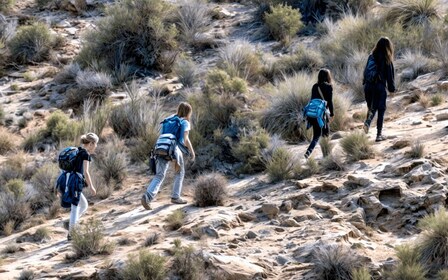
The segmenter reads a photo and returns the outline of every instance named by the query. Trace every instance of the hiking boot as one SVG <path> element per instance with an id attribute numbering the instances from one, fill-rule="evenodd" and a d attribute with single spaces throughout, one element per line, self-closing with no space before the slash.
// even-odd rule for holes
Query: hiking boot
<path id="1" fill-rule="evenodd" d="M 369 130 L 369 127 L 365 122 L 363 126 L 363 132 L 364 130 L 365 134 L 368 134 Z"/>
<path id="2" fill-rule="evenodd" d="M 307 159 L 308 159 L 311 153 L 312 152 L 308 151 L 304 154 L 304 158 Z"/>
<path id="3" fill-rule="evenodd" d="M 151 210 L 152 209 L 150 205 L 150 201 L 152 200 L 148 199 L 148 197 L 146 193 L 142 195 L 141 202 L 142 206 L 147 210 Z"/>
<path id="4" fill-rule="evenodd" d="M 187 201 L 182 199 L 183 198 L 178 197 L 180 198 L 171 198 L 171 202 L 175 204 L 187 204 Z"/>
<path id="5" fill-rule="evenodd" d="M 376 140 L 374 141 L 378 142 L 386 140 L 386 137 L 385 137 L 381 135 L 377 135 Z"/>
<path id="6" fill-rule="evenodd" d="M 69 232 L 67 236 L 67 241 L 71 241 L 72 239 L 71 235 L 70 234 Z"/>
<path id="7" fill-rule="evenodd" d="M 69 230 L 69 220 L 65 220 L 64 219 L 63 224 L 64 229 Z"/>

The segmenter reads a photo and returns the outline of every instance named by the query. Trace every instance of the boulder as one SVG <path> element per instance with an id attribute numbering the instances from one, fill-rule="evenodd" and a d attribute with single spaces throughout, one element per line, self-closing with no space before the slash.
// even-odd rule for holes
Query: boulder
<path id="1" fill-rule="evenodd" d="M 261 208 L 262 212 L 270 218 L 272 218 L 271 219 L 275 217 L 279 214 L 280 210 L 278 206 L 274 204 L 270 203 L 266 203 L 268 204 L 263 204 Z"/>
<path id="2" fill-rule="evenodd" d="M 205 258 L 210 265 L 220 271 L 220 275 L 225 279 L 251 280 L 253 279 L 266 278 L 267 276 L 264 268 L 252 262 L 251 262 L 249 258 L 243 258 L 236 256 L 219 255 L 208 253 L 204 253 Z"/>

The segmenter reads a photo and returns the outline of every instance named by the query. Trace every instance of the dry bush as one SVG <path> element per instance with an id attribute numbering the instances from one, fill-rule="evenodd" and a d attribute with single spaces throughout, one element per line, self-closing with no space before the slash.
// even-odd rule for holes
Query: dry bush
<path id="1" fill-rule="evenodd" d="M 5 227 L 8 223 L 14 222 L 13 228 L 16 229 L 25 221 L 29 218 L 31 213 L 29 205 L 27 201 L 22 197 L 17 197 L 13 194 L 5 193 L 0 193 L 0 229 L 3 231 Z"/>
<path id="2" fill-rule="evenodd" d="M 3 235 L 7 236 L 11 235 L 14 231 L 15 223 L 14 221 L 8 221 L 4 224 L 2 232 L 3 234 Z"/>
<path id="3" fill-rule="evenodd" d="M 332 245 L 319 246 L 315 249 L 313 253 L 315 268 L 315 272 L 317 273 L 318 279 L 328 279 L 347 280 L 351 280 L 353 271 L 361 266 L 359 257 L 350 249 L 342 245 L 330 244 Z"/>
<path id="4" fill-rule="evenodd" d="M 301 16 L 300 11 L 289 6 L 283 4 L 279 4 L 272 7 L 270 12 L 265 13 L 264 19 L 268 30 L 271 35 L 275 40 L 283 42 L 284 44 L 288 44 L 291 40 L 304 25 L 301 20 Z"/>
<path id="5" fill-rule="evenodd" d="M 65 106 L 70 107 L 77 107 L 81 105 L 85 100 L 90 99 L 101 103 L 109 96 L 111 92 L 110 90 L 112 86 L 111 77 L 107 74 L 102 73 L 93 71 L 79 71 L 76 77 L 76 88 L 67 91 L 67 96 L 65 102 Z"/>
<path id="6" fill-rule="evenodd" d="M 423 280 L 427 278 L 425 276 L 426 272 L 423 266 L 418 262 L 421 257 L 417 248 L 408 245 L 404 245 L 396 248 L 397 254 L 398 259 L 399 258 L 400 262 L 398 266 L 390 273 L 391 279 L 404 280 Z"/>
<path id="7" fill-rule="evenodd" d="M 272 153 L 271 157 L 265 159 L 266 170 L 268 175 L 272 182 L 276 182 L 290 178 L 295 164 L 294 159 L 289 151 L 284 147 L 277 147 Z"/>
<path id="8" fill-rule="evenodd" d="M 304 173 L 305 173 L 304 176 L 306 177 L 310 177 L 314 175 L 319 173 L 320 170 L 318 162 L 312 157 L 311 157 L 307 159 L 306 163 L 306 167 L 307 167 Z"/>
<path id="9" fill-rule="evenodd" d="M 190 46 L 194 46 L 199 35 L 203 34 L 209 30 L 211 26 L 210 8 L 206 2 L 199 0 L 192 1 L 183 1 L 180 6 L 177 16 L 177 22 L 180 36 L 183 41 Z"/>
<path id="10" fill-rule="evenodd" d="M 384 18 L 387 22 L 392 23 L 398 23 L 402 24 L 407 27 L 416 26 L 420 26 L 424 24 L 429 24 L 432 20 L 440 18 L 439 6 L 440 2 L 439 0 L 398 0 L 392 2 L 384 8 Z"/>
<path id="11" fill-rule="evenodd" d="M 170 21 L 172 16 L 175 11 L 173 6 L 166 2 L 159 0 L 124 0 L 115 3 L 106 9 L 106 17 L 98 21 L 95 29 L 86 34 L 83 47 L 77 58 L 78 63 L 83 67 L 87 67 L 95 63 L 96 69 L 110 74 L 117 80 L 131 77 L 137 70 L 154 69 L 165 71 L 169 70 L 174 62 L 177 53 L 176 48 L 177 43 L 175 39 L 177 32 L 176 28 Z"/>
<path id="12" fill-rule="evenodd" d="M 410 158 L 416 159 L 424 157 L 425 153 L 425 145 L 419 141 L 416 141 L 416 142 L 412 144 L 411 149 L 406 155 Z"/>
<path id="13" fill-rule="evenodd" d="M 182 209 L 178 209 L 174 211 L 173 211 L 166 219 L 168 229 L 173 231 L 178 229 L 182 227 L 184 225 L 185 219 L 186 216 L 184 211 Z"/>
<path id="14" fill-rule="evenodd" d="M 448 270 L 446 269 L 439 271 L 438 275 L 438 279 L 441 280 L 448 280 Z"/>
<path id="15" fill-rule="evenodd" d="M 238 172 L 249 174 L 259 172 L 264 170 L 264 165 L 261 154 L 263 149 L 267 148 L 269 143 L 270 137 L 268 133 L 264 129 L 260 129 L 255 131 L 247 133 L 240 138 L 238 142 L 232 145 L 232 155 L 244 164 L 239 168 Z"/>
<path id="16" fill-rule="evenodd" d="M 7 20 L 6 17 L 1 14 L 1 7 L 0 9 L 0 75 L 2 75 L 4 66 L 7 64 L 9 56 L 9 50 L 7 46 L 8 41 L 14 36 L 17 25 L 17 20 Z M 0 124 L 2 124 L 2 118 L 0 118 Z M 0 0 L 1 3 L 3 1 L 1 0 Z M 9 1 L 11 0 L 6 0 Z"/>
<path id="17" fill-rule="evenodd" d="M 1 252 L 4 254 L 13 254 L 19 251 L 20 249 L 17 245 L 13 244 L 9 244 L 11 245 L 7 245 Z"/>
<path id="18" fill-rule="evenodd" d="M 319 142 L 320 147 L 323 155 L 325 157 L 329 156 L 331 154 L 334 147 L 334 145 L 331 141 L 330 137 L 322 137 Z"/>
<path id="19" fill-rule="evenodd" d="M 238 77 L 245 80 L 254 81 L 258 81 L 262 69 L 261 66 L 260 56 L 256 52 L 253 47 L 248 41 L 242 40 L 237 40 L 229 44 L 220 48 L 218 52 L 218 60 L 217 65 L 230 75 L 231 78 Z"/>
<path id="20" fill-rule="evenodd" d="M 269 133 L 281 135 L 285 139 L 293 141 L 302 140 L 306 139 L 306 130 L 304 125 L 302 125 L 304 120 L 303 115 L 303 109 L 307 104 L 309 100 L 314 78 L 308 74 L 300 72 L 292 77 L 287 78 L 276 87 L 274 92 L 272 95 L 272 100 L 263 114 L 261 120 L 261 124 Z"/>
<path id="21" fill-rule="evenodd" d="M 352 280 L 371 280 L 372 278 L 368 269 L 363 267 L 364 268 L 355 269 L 352 273 Z"/>
<path id="22" fill-rule="evenodd" d="M 10 11 L 14 5 L 15 4 L 15 0 L 0 0 L 0 13 L 5 13 Z"/>
<path id="23" fill-rule="evenodd" d="M 148 160 L 149 156 L 149 152 L 154 146 L 158 138 L 159 134 L 158 130 L 155 128 L 148 128 L 145 136 L 140 137 L 131 139 L 127 142 L 130 147 L 129 152 L 130 161 L 134 163 L 137 162 L 144 162 Z"/>
<path id="24" fill-rule="evenodd" d="M 120 186 L 127 177 L 127 167 L 128 165 L 125 150 L 124 144 L 117 139 L 113 139 L 99 148 L 96 153 L 96 165 L 100 172 L 100 176 L 106 185 L 112 185 L 112 187 Z"/>
<path id="25" fill-rule="evenodd" d="M 113 250 L 113 243 L 107 243 L 103 240 L 104 238 L 104 228 L 101 222 L 93 218 L 89 218 L 87 222 L 82 225 L 78 225 L 70 231 L 71 239 L 72 237 L 71 243 L 74 254 L 73 256 L 68 256 L 69 259 L 78 259 L 98 254 L 111 254 Z"/>
<path id="26" fill-rule="evenodd" d="M 124 279 L 133 280 L 138 280 L 142 279 L 151 280 L 164 280 L 166 276 L 167 272 L 165 266 L 167 261 L 166 261 L 165 257 L 157 255 L 145 250 L 140 250 L 138 256 L 134 255 L 129 255 L 124 268 L 121 274 Z"/>
<path id="27" fill-rule="evenodd" d="M 35 279 L 36 276 L 33 270 L 29 270 L 25 269 L 27 270 L 22 270 L 22 272 L 21 272 L 19 277 L 18 280 L 31 280 Z"/>
<path id="28" fill-rule="evenodd" d="M 161 234 L 159 233 L 153 233 L 145 239 L 144 245 L 145 247 L 149 247 L 156 244 L 159 244 L 161 240 Z"/>
<path id="29" fill-rule="evenodd" d="M 197 206 L 201 207 L 214 206 L 220 206 L 224 205 L 224 203 L 228 196 L 226 188 L 227 188 L 227 181 L 225 177 L 217 173 L 211 173 L 209 174 L 200 176 L 197 180 L 195 186 L 194 198 Z"/>
<path id="30" fill-rule="evenodd" d="M 448 64 L 448 44 L 447 40 L 443 40 L 439 35 L 435 40 L 435 44 L 432 44 L 435 46 L 434 51 L 434 55 L 437 60 L 441 62 L 441 68 L 443 72 L 444 70 L 445 75 L 447 74 Z M 446 19 L 445 22 L 448 22 Z"/>
<path id="31" fill-rule="evenodd" d="M 402 76 L 402 80 L 412 80 L 416 78 L 420 75 L 428 73 L 434 71 L 438 68 L 438 62 L 435 60 L 430 58 L 423 55 L 421 51 L 413 51 L 407 50 L 409 51 L 404 52 L 400 58 L 396 62 L 397 68 L 404 70 L 411 71 L 406 77 Z"/>
<path id="32" fill-rule="evenodd" d="M 174 66 L 174 72 L 178 78 L 179 82 L 185 87 L 191 87 L 195 85 L 198 81 L 199 69 L 195 62 L 189 58 L 181 58 L 176 61 L 176 63 Z"/>
<path id="33" fill-rule="evenodd" d="M 418 246 L 421 258 L 421 262 L 432 272 L 436 273 L 442 269 L 448 267 L 448 214 L 447 210 L 443 208 L 438 210 L 436 213 L 429 215 L 420 220 L 418 225 L 423 231 L 421 241 Z"/>
<path id="34" fill-rule="evenodd" d="M 76 79 L 79 73 L 82 71 L 80 65 L 77 63 L 72 63 L 68 65 L 67 65 L 54 77 L 54 81 L 57 83 L 62 84 L 72 84 L 72 85 L 76 84 Z"/>
<path id="35" fill-rule="evenodd" d="M 340 142 L 340 144 L 347 157 L 351 161 L 356 161 L 366 159 L 374 158 L 375 154 L 371 143 L 368 138 L 363 132 L 357 131 L 358 132 L 353 132 L 344 137 Z"/>
<path id="36" fill-rule="evenodd" d="M 16 146 L 17 148 L 18 137 L 11 133 L 6 128 L 0 127 L 0 133 L 3 137 L 0 137 L 0 155 L 4 155 L 15 150 Z"/>
<path id="37" fill-rule="evenodd" d="M 51 237 L 50 230 L 46 227 L 41 227 L 37 229 L 33 236 L 34 241 L 39 242 L 41 242 L 45 240 L 49 240 Z"/>
<path id="38" fill-rule="evenodd" d="M 56 193 L 54 191 L 57 177 L 60 171 L 57 165 L 53 163 L 47 163 L 42 166 L 36 170 L 30 181 L 35 191 L 39 194 L 37 198 L 33 201 L 33 205 L 36 205 L 38 209 L 43 208 L 50 208 L 57 199 Z"/>
<path id="39" fill-rule="evenodd" d="M 83 109 L 83 114 L 81 120 L 81 131 L 86 131 L 93 132 L 101 138 L 103 130 L 106 126 L 111 113 L 111 108 L 108 104 L 102 105 L 96 102 L 92 99 L 84 100 Z"/>
<path id="40" fill-rule="evenodd" d="M 0 125 L 4 125 L 5 123 L 5 113 L 2 105 L 0 105 Z"/>
<path id="41" fill-rule="evenodd" d="M 25 182 L 21 179 L 11 179 L 13 180 L 9 180 L 5 185 L 5 189 L 14 194 L 15 197 L 18 198 L 23 197 L 25 193 Z"/>
<path id="42" fill-rule="evenodd" d="M 348 114 L 347 113 L 352 103 L 352 97 L 345 94 L 339 94 L 333 96 L 334 115 L 333 120 L 329 125 L 332 132 L 341 131 L 346 131 L 349 126 L 351 120 Z"/>
<path id="43" fill-rule="evenodd" d="M 325 157 L 320 161 L 320 163 L 322 170 L 327 171 L 344 171 L 346 170 L 346 166 L 342 159 L 342 157 L 338 155 L 334 155 L 333 153 Z"/>
<path id="44" fill-rule="evenodd" d="M 54 3 L 57 2 L 58 2 L 58 0 L 54 1 L 56 0 L 35 0 L 36 3 L 38 8 L 43 9 L 49 5 Z"/>
<path id="45" fill-rule="evenodd" d="M 11 54 L 12 59 L 19 63 L 30 63 L 41 62 L 49 58 L 51 50 L 55 47 L 56 40 L 50 32 L 49 28 L 44 23 L 36 23 L 29 26 L 23 26 L 19 28 L 16 35 L 12 38 L 8 44 Z"/>
<path id="46" fill-rule="evenodd" d="M 175 243 L 174 256 L 171 268 L 174 275 L 178 276 L 181 279 L 189 280 L 193 280 L 204 279 L 205 265 L 204 261 L 202 257 L 199 252 L 195 252 L 195 248 L 191 246 L 185 247 L 181 247 L 179 243 Z"/>
<path id="47" fill-rule="evenodd" d="M 286 76 L 290 76 L 300 71 L 307 71 L 311 72 L 323 67 L 324 63 L 321 56 L 320 52 L 318 52 L 301 46 L 291 54 L 282 56 L 277 59 L 272 59 L 272 61 L 266 61 L 266 65 L 263 73 L 266 78 L 271 81 L 275 81 L 281 79 Z"/>
<path id="48" fill-rule="evenodd" d="M 18 153 L 17 153 L 13 156 L 8 157 L 8 159 L 3 163 L 2 164 L 0 170 L 0 183 L 5 183 L 11 180 L 16 179 L 24 179 L 22 180 L 28 179 L 26 175 L 27 172 L 25 164 L 26 164 L 27 160 L 26 154 L 22 152 Z"/>

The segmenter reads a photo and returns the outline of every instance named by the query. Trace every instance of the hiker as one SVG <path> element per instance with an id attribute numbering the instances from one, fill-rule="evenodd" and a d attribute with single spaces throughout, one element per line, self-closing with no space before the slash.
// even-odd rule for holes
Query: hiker
<path id="1" fill-rule="evenodd" d="M 87 211 L 88 203 L 85 197 L 82 193 L 83 187 L 88 186 L 92 194 L 96 195 L 96 190 L 93 185 L 89 171 L 89 164 L 91 161 L 91 156 L 89 156 L 95 152 L 99 138 L 95 133 L 88 133 L 80 137 L 82 146 L 77 148 L 73 147 L 66 148 L 64 151 L 75 151 L 71 159 L 67 159 L 66 166 L 67 166 L 58 179 L 58 187 L 62 193 L 61 204 L 63 207 L 70 208 L 69 231 L 67 238 L 70 242 L 71 238 L 70 231 L 74 228 L 81 216 Z M 61 168 L 61 154 L 59 159 Z M 64 190 L 61 190 L 61 185 Z"/>
<path id="2" fill-rule="evenodd" d="M 307 130 L 311 127 L 313 128 L 313 137 L 311 142 L 304 156 L 307 160 L 309 158 L 319 140 L 320 136 L 327 137 L 329 136 L 329 124 L 333 121 L 334 113 L 333 102 L 332 98 L 333 94 L 332 80 L 330 71 L 327 69 L 321 69 L 318 74 L 318 79 L 317 83 L 313 85 L 312 90 L 311 96 L 311 100 L 315 99 L 326 100 L 326 107 L 325 112 L 322 112 L 321 116 L 315 118 L 307 116 Z"/>
<path id="3" fill-rule="evenodd" d="M 372 121 L 377 111 L 378 111 L 377 125 L 377 131 L 376 142 L 382 141 L 386 139 L 383 135 L 382 132 L 384 116 L 386 109 L 386 97 L 387 99 L 386 85 L 389 92 L 395 92 L 394 71 L 393 61 L 394 53 L 394 48 L 392 43 L 388 37 L 381 37 L 369 57 L 364 72 L 364 79 L 363 79 L 365 98 L 367 103 L 368 111 L 366 119 L 363 126 L 363 130 L 367 135 Z"/>
<path id="4" fill-rule="evenodd" d="M 142 206 L 147 210 L 151 210 L 150 202 L 154 200 L 162 184 L 171 161 L 174 166 L 175 174 L 174 183 L 171 196 L 171 202 L 175 204 L 185 204 L 188 202 L 181 198 L 182 185 L 185 173 L 183 153 L 190 154 L 193 162 L 195 159 L 195 154 L 189 138 L 189 132 L 191 128 L 190 124 L 190 120 L 192 113 L 192 109 L 191 105 L 185 102 L 181 102 L 178 107 L 176 114 L 165 119 L 162 123 L 160 140 L 163 137 L 175 137 L 175 145 L 172 149 L 172 155 L 168 158 L 156 154 L 156 174 L 147 188 L 141 199 Z M 186 146 L 188 150 L 184 150 Z"/>

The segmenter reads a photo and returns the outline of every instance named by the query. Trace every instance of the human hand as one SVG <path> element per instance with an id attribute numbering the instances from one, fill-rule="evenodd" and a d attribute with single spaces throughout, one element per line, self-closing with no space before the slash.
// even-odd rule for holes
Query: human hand
<path id="1" fill-rule="evenodd" d="M 97 195 L 95 194 L 97 193 L 95 188 L 94 187 L 90 187 L 90 190 L 93 196 Z"/>
<path id="2" fill-rule="evenodd" d="M 334 116 L 332 116 L 331 118 L 330 116 L 329 123 L 330 125 L 333 121 L 334 120 Z"/>
<path id="3" fill-rule="evenodd" d="M 191 156 L 191 160 L 194 162 L 196 157 L 194 152 L 193 154 L 192 152 Z"/>

